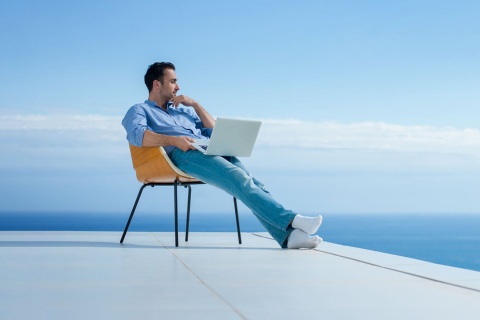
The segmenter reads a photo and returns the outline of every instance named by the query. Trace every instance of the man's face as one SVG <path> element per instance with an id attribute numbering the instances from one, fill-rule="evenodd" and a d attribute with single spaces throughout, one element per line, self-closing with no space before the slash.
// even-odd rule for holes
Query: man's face
<path id="1" fill-rule="evenodd" d="M 165 69 L 164 72 L 163 84 L 160 84 L 159 93 L 160 97 L 167 100 L 167 101 L 171 99 L 176 96 L 177 91 L 180 89 L 177 83 L 177 80 L 175 72 L 173 69 Z"/>

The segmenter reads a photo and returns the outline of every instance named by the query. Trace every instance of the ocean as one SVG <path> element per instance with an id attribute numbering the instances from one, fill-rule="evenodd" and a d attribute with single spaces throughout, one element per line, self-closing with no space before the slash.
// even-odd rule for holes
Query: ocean
<path id="1" fill-rule="evenodd" d="M 318 233 L 325 241 L 398 255 L 461 268 L 480 271 L 480 214 L 337 214 L 323 214 L 324 221 Z M 0 216 L 0 231 L 122 231 L 128 218 L 129 212 L 119 213 L 74 213 L 18 212 L 12 213 L 2 212 Z M 190 230 L 194 232 L 232 232 L 236 230 L 234 213 L 220 214 L 191 213 Z M 157 214 L 137 212 L 128 231 L 173 231 L 173 215 Z M 265 231 L 252 214 L 240 213 L 241 232 L 254 232 Z M 185 229 L 185 215 L 180 213 L 179 222 L 180 231 Z"/>

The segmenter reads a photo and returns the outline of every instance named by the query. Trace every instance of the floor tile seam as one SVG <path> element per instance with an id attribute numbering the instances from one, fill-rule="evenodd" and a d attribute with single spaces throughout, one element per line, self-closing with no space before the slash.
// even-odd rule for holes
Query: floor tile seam
<path id="1" fill-rule="evenodd" d="M 323 250 L 318 249 L 314 249 L 314 251 L 320 252 L 328 254 L 350 260 L 358 262 L 372 266 L 383 269 L 396 272 L 430 281 L 447 285 L 462 289 L 468 290 L 473 292 L 480 293 L 480 289 L 470 287 L 447 281 L 425 276 L 411 272 L 406 271 L 391 267 L 389 267 L 374 263 L 359 259 L 350 257 L 343 255 L 330 252 Z M 274 240 L 270 237 L 266 236 L 260 234 L 252 233 L 255 236 L 271 240 Z"/>
<path id="2" fill-rule="evenodd" d="M 183 261 L 175 252 L 168 248 L 166 248 L 196 279 L 204 286 L 215 296 L 227 306 L 242 319 L 247 319 L 247 317 L 236 307 L 232 304 L 226 299 L 218 292 L 201 278 L 198 274 Z"/>
<path id="3" fill-rule="evenodd" d="M 176 254 L 174 250 L 171 249 L 160 241 L 152 232 L 150 235 L 166 250 L 181 263 L 184 267 L 189 272 L 208 290 L 218 299 L 223 303 L 242 319 L 249 319 L 244 315 L 243 315 L 241 311 L 224 298 L 215 290 L 209 285 L 198 275 L 194 271 Z"/>
<path id="4" fill-rule="evenodd" d="M 403 274 L 430 281 L 458 288 L 475 292 L 480 294 L 480 289 L 478 289 L 466 286 L 451 282 L 421 275 L 416 273 L 410 272 L 403 270 L 378 264 L 355 258 L 350 257 L 343 255 L 318 249 L 313 249 L 315 251 L 335 256 L 357 262 L 361 263 L 375 267 Z"/>

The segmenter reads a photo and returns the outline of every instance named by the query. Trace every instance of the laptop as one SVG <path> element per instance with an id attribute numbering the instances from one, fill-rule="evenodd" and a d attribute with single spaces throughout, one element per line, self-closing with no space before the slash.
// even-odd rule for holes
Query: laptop
<path id="1" fill-rule="evenodd" d="M 225 118 L 217 118 L 216 123 L 209 140 L 201 139 L 197 139 L 192 145 L 201 152 L 207 155 L 231 156 L 242 157 L 248 157 L 251 155 L 262 121 Z"/>

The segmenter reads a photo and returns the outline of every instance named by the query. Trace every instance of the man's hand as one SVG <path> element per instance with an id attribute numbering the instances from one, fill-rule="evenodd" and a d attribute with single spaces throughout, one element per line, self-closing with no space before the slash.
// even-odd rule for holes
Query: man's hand
<path id="1" fill-rule="evenodd" d="M 181 104 L 185 106 L 195 107 L 199 105 L 198 102 L 188 97 L 183 95 L 180 95 L 175 97 L 169 101 L 172 102 L 172 107 L 174 107 L 176 108 Z"/>
<path id="2" fill-rule="evenodd" d="M 176 147 L 181 150 L 185 152 L 189 150 L 195 150 L 195 147 L 192 146 L 192 143 L 196 141 L 195 140 L 191 138 L 184 136 L 171 136 L 170 139 L 171 139 L 170 144 L 171 145 Z"/>
<path id="3" fill-rule="evenodd" d="M 215 124 L 215 119 L 196 101 L 188 97 L 183 95 L 179 95 L 170 100 L 171 103 L 172 101 L 172 106 L 176 108 L 177 107 L 181 104 L 185 106 L 193 107 L 193 108 L 199 117 L 202 122 L 203 126 L 206 128 L 213 128 Z"/>

